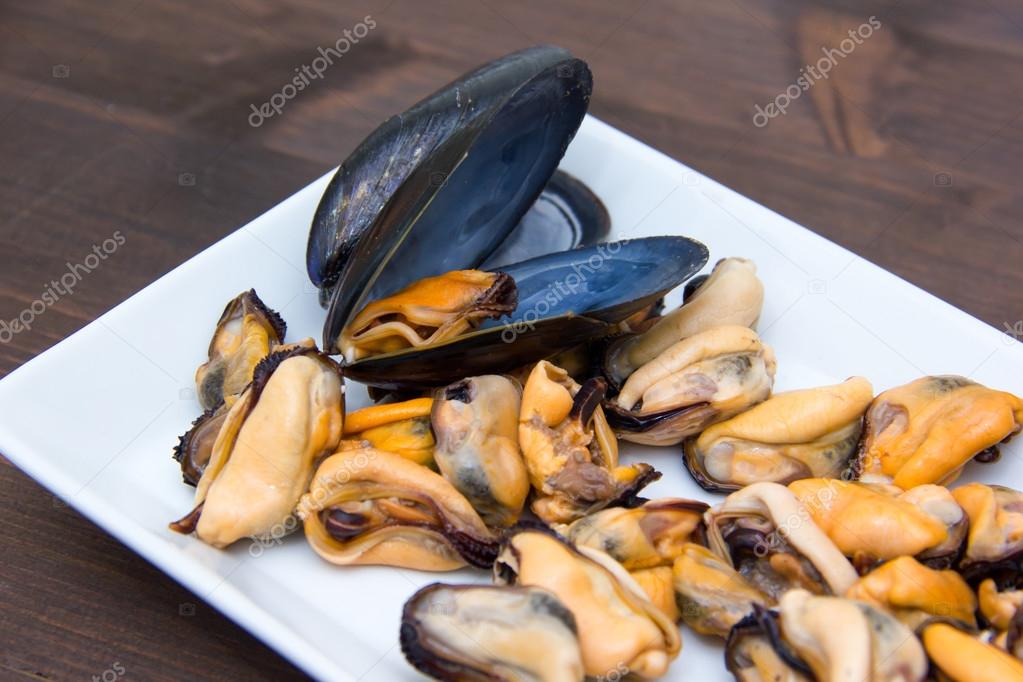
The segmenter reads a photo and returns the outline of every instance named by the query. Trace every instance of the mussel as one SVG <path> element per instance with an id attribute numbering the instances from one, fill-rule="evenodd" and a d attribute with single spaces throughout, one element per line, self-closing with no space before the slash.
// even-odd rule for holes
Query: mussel
<path id="1" fill-rule="evenodd" d="M 1023 607 L 1023 590 L 1017 590 L 1011 589 L 999 591 L 997 585 L 993 579 L 988 578 L 981 582 L 977 590 L 977 599 L 980 612 L 989 625 L 999 631 L 1005 631 L 1011 628 L 1013 623 L 1021 614 Z"/>
<path id="2" fill-rule="evenodd" d="M 515 308 L 518 299 L 514 281 L 506 274 L 461 269 L 420 280 L 389 297 L 372 302 L 362 309 L 342 331 L 337 348 L 351 363 L 367 357 L 400 351 L 404 349 L 434 346 L 456 338 L 475 328 L 482 320 L 509 315 Z"/>
<path id="3" fill-rule="evenodd" d="M 955 623 L 938 620 L 924 624 L 917 632 L 936 672 L 940 674 L 937 679 L 955 682 L 1023 682 L 1023 662 L 995 646 L 986 642 L 970 631 Z"/>
<path id="4" fill-rule="evenodd" d="M 563 370 L 546 361 L 540 361 L 533 368 L 524 388 L 519 419 L 519 441 L 535 495 L 531 507 L 534 513 L 547 523 L 568 523 L 602 508 L 629 501 L 640 489 L 661 475 L 646 463 L 619 467 L 617 441 L 606 420 L 601 405 L 606 385 L 600 378 L 592 379 L 580 386 Z"/>
<path id="5" fill-rule="evenodd" d="M 517 383 L 503 376 L 485 375 L 465 379 L 438 390 L 435 394 L 432 415 L 432 423 L 437 442 L 435 458 L 441 472 L 468 500 L 489 526 L 509 527 L 518 520 L 530 488 L 527 470 L 518 443 L 518 420 L 521 398 L 521 388 Z"/>
<path id="6" fill-rule="evenodd" d="M 340 287 L 327 319 L 325 344 L 346 356 L 346 376 L 369 385 L 392 390 L 439 387 L 469 376 L 505 373 L 597 337 L 611 334 L 631 316 L 644 310 L 699 269 L 707 258 L 706 246 L 684 237 L 652 237 L 604 244 L 557 253 L 502 267 L 500 272 L 458 271 L 432 275 L 373 299 L 363 288 L 342 296 Z M 389 261 L 369 278 L 390 278 L 394 267 Z M 455 278 L 459 279 L 457 297 L 447 294 Z M 512 285 L 517 293 L 517 306 L 511 297 Z"/>
<path id="7" fill-rule="evenodd" d="M 438 571 L 451 570 L 465 566 L 490 567 L 496 554 L 498 541 L 466 499 L 444 478 L 430 469 L 395 454 L 356 443 L 345 442 L 341 450 L 326 459 L 316 471 L 308 491 L 299 501 L 298 514 L 303 521 L 306 537 L 313 549 L 326 560 L 339 565 L 372 564 Z"/>
<path id="8" fill-rule="evenodd" d="M 649 679 L 662 676 L 681 649 L 681 639 L 675 623 L 652 603 L 626 570 L 605 553 L 586 547 L 576 548 L 552 533 L 540 530 L 521 530 L 506 537 L 494 566 L 495 578 L 498 583 L 545 588 L 551 591 L 575 615 L 585 674 L 595 677 L 607 675 L 621 666 L 636 676 Z"/>
<path id="9" fill-rule="evenodd" d="M 345 420 L 344 439 L 365 441 L 374 448 L 394 453 L 419 464 L 430 466 L 434 464 L 435 439 L 431 426 L 432 398 L 424 397 L 398 402 L 385 403 L 369 406 L 348 414 Z"/>
<path id="10" fill-rule="evenodd" d="M 239 295 L 227 304 L 218 322 L 208 350 L 208 360 L 198 368 L 195 377 L 198 400 L 205 411 L 216 409 L 225 398 L 239 394 L 251 382 L 255 366 L 285 339 L 286 324 L 279 314 L 265 305 L 253 289 Z"/>
<path id="11" fill-rule="evenodd" d="M 836 385 L 780 393 L 726 421 L 712 425 L 696 438 L 688 440 L 684 448 L 684 462 L 696 481 L 707 490 L 729 491 L 757 481 L 789 482 L 808 477 L 840 477 L 848 468 L 848 461 L 855 451 L 862 429 L 862 416 L 873 395 L 870 382 L 861 377 L 854 377 Z"/>
<path id="12" fill-rule="evenodd" d="M 732 567 L 729 562 L 701 545 L 687 543 L 673 565 L 673 583 L 675 594 L 682 620 L 699 633 L 726 637 L 733 626 L 750 613 L 755 605 L 765 607 L 774 605 L 774 600 L 748 581 Z"/>
<path id="13" fill-rule="evenodd" d="M 619 389 L 632 373 L 656 358 L 675 343 L 716 326 L 734 325 L 755 328 L 763 305 L 764 291 L 763 284 L 756 275 L 756 265 L 748 259 L 732 257 L 718 261 L 710 275 L 706 277 L 690 292 L 687 284 L 687 294 L 683 305 L 674 311 L 657 319 L 650 328 L 639 334 L 623 336 L 608 345 L 602 361 L 604 374 L 613 388 Z"/>
<path id="14" fill-rule="evenodd" d="M 655 567 L 633 570 L 629 572 L 630 576 L 643 591 L 649 600 L 673 622 L 679 622 L 681 615 L 675 595 L 671 566 L 655 566 Z"/>
<path id="15" fill-rule="evenodd" d="M 789 489 L 777 483 L 762 482 L 749 485 L 731 494 L 721 503 L 711 508 L 706 514 L 708 545 L 713 552 L 729 561 L 751 584 L 774 600 L 790 589 L 801 587 L 817 594 L 843 595 L 858 578 L 856 571 L 839 549 L 815 523 L 807 510 Z"/>
<path id="16" fill-rule="evenodd" d="M 953 619 L 971 627 L 976 625 L 977 600 L 973 592 L 960 575 L 952 570 L 937 570 L 929 568 L 910 556 L 903 556 L 884 563 L 859 579 L 846 593 L 845 597 L 868 603 L 892 613 L 903 623 L 914 629 L 927 620 L 934 617 Z"/>
<path id="17" fill-rule="evenodd" d="M 180 464 L 184 482 L 193 486 L 197 485 L 211 457 L 216 440 L 232 406 L 237 400 L 237 396 L 226 396 L 217 407 L 209 409 L 194 421 L 190 429 L 179 438 L 179 442 L 174 449 L 173 456 Z"/>
<path id="18" fill-rule="evenodd" d="M 1008 440 L 1023 428 L 1023 400 L 1010 393 L 993 390 L 960 376 L 928 376 L 879 394 L 868 409 L 864 433 L 857 459 L 857 467 L 861 480 L 890 482 L 904 489 L 927 483 L 948 484 L 957 478 L 963 466 L 971 460 L 992 461 L 998 457 L 997 445 Z"/>
<path id="19" fill-rule="evenodd" d="M 703 515 L 708 508 L 707 503 L 679 498 L 662 498 L 648 501 L 635 508 L 615 507 L 604 509 L 588 515 L 566 526 L 559 526 L 555 528 L 577 546 L 587 546 L 606 552 L 630 571 L 661 566 L 671 566 L 688 542 L 704 542 L 705 533 Z"/>
<path id="20" fill-rule="evenodd" d="M 804 590 L 792 590 L 781 598 L 776 612 L 756 607 L 755 612 L 734 627 L 726 643 L 725 664 L 739 682 L 795 681 L 862 682 L 923 682 L 928 672 L 927 656 L 912 631 L 892 616 L 868 604 L 838 597 L 814 595 Z"/>
<path id="21" fill-rule="evenodd" d="M 965 511 L 969 519 L 969 532 L 964 553 L 957 567 L 970 584 L 977 584 L 987 578 L 992 578 L 1000 589 L 1023 587 L 1023 493 L 1003 486 L 972 483 L 952 489 L 952 495 Z"/>
<path id="22" fill-rule="evenodd" d="M 731 325 L 715 327 L 675 343 L 631 374 L 618 394 L 608 405 L 608 419 L 621 439 L 648 445 L 671 445 L 679 443 L 685 438 L 699 433 L 712 424 L 729 418 L 764 400 L 770 395 L 775 371 L 774 352 L 763 343 L 755 332 L 743 326 Z"/>
<path id="23" fill-rule="evenodd" d="M 201 540 L 216 547 L 224 547 L 244 537 L 262 538 L 279 528 L 284 529 L 301 495 L 307 489 L 316 461 L 335 449 L 342 435 L 343 405 L 343 384 L 339 368 L 329 357 L 318 352 L 310 341 L 283 348 L 264 359 L 256 368 L 252 382 L 230 409 L 221 427 L 208 462 L 197 485 L 194 510 L 170 528 L 185 533 L 194 531 Z"/>
<path id="24" fill-rule="evenodd" d="M 575 618 L 554 593 L 538 587 L 447 585 L 435 583 L 418 590 L 405 604 L 399 638 L 403 653 L 411 664 L 425 674 L 442 681 L 581 682 L 584 676 Z"/>
<path id="25" fill-rule="evenodd" d="M 446 182 L 476 181 L 471 189 L 459 193 L 469 206 L 449 227 L 473 221 L 468 227 L 497 224 L 504 233 L 516 223 L 546 183 L 586 111 L 592 84 L 588 66 L 559 47 L 543 46 L 515 52 L 473 70 L 378 127 L 344 160 L 323 194 L 312 223 L 306 255 L 309 279 L 321 290 L 321 300 L 329 300 L 358 246 L 366 239 L 373 239 L 379 221 L 395 219 L 394 213 L 410 208 L 418 193 L 438 190 Z M 502 235 L 492 234 L 479 255 L 479 261 L 457 267 L 474 267 L 502 244 Z M 473 168 L 456 177 L 449 177 L 462 166 Z M 479 168 L 488 167 L 502 172 L 479 173 Z M 472 160 L 465 164 L 462 157 L 471 154 Z M 510 213 L 501 204 L 514 204 Z M 406 284 L 424 275 L 410 276 Z"/>
<path id="26" fill-rule="evenodd" d="M 888 485 L 817 478 L 796 481 L 788 485 L 816 523 L 845 555 L 860 569 L 866 570 L 878 563 L 903 556 L 915 557 L 931 568 L 955 568 L 966 542 L 969 519 L 952 494 L 944 487 L 928 484 L 907 491 Z"/>

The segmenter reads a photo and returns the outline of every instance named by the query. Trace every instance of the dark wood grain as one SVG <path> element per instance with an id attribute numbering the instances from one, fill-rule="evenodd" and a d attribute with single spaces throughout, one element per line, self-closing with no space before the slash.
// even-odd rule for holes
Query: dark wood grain
<path id="1" fill-rule="evenodd" d="M 7 373 L 335 165 L 379 122 L 470 67 L 530 43 L 560 43 L 588 61 L 597 77 L 592 113 L 1000 328 L 1023 318 L 1023 195 L 1023 4 L 1006 0 L 957 1 L 696 0 L 473 2 L 274 0 L 36 1 L 0 5 L 0 321 L 14 318 L 73 263 L 118 230 L 131 242 L 130 253 L 110 259 L 35 320 L 32 328 L 0 344 L 0 372 Z M 302 674 L 3 461 L 0 536 L 0 679 L 89 679 L 120 663 L 132 679 L 299 679 Z M 264 102 L 313 57 L 368 14 L 378 26 L 281 112 L 256 129 L 248 124 L 250 105 Z M 753 124 L 754 105 L 770 102 L 800 75 L 798 70 L 873 15 L 882 26 L 787 111 L 760 129 Z"/>

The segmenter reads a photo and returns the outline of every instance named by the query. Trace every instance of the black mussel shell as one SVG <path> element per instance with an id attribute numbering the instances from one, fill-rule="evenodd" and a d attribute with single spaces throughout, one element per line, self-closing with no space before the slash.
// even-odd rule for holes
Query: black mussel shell
<path id="1" fill-rule="evenodd" d="M 546 185 L 585 115 L 592 86 L 591 75 L 584 61 L 570 59 L 546 69 L 517 88 L 501 104 L 455 131 L 397 187 L 370 227 L 361 235 L 341 270 L 331 298 L 324 330 L 324 347 L 333 353 L 341 330 L 366 302 L 386 297 L 416 281 L 449 271 L 476 267 L 504 241 Z"/>
<path id="2" fill-rule="evenodd" d="M 582 182 L 565 172 L 556 171 L 536 200 L 502 244 L 479 267 L 483 270 L 493 271 L 511 263 L 519 262 L 543 255 L 595 244 L 606 240 L 610 230 L 610 216 L 602 201 Z"/>
<path id="3" fill-rule="evenodd" d="M 345 366 L 345 376 L 360 382 L 392 390 L 446 385 L 466 376 L 506 372 L 610 332 L 617 324 L 662 297 L 704 266 L 709 255 L 704 245 L 686 237 L 653 237 L 609 243 L 543 256 L 501 269 L 513 278 L 518 290 L 518 306 L 509 318 L 485 321 L 477 330 L 432 347 L 406 350 L 367 358 Z"/>
<path id="4" fill-rule="evenodd" d="M 359 238 L 373 222 L 396 189 L 428 158 L 435 148 L 478 118 L 489 113 L 518 87 L 543 70 L 571 59 L 567 50 L 551 46 L 540 46 L 513 53 L 489 63 L 461 77 L 418 103 L 402 114 L 389 119 L 370 134 L 341 165 L 326 189 L 314 215 L 307 247 L 307 270 L 311 281 L 324 293 L 332 289 Z"/>
<path id="5" fill-rule="evenodd" d="M 212 453 L 213 446 L 230 409 L 222 400 L 220 404 L 208 410 L 194 421 L 190 429 L 179 438 L 179 444 L 175 446 L 173 455 L 175 459 L 181 466 L 183 481 L 187 484 L 196 486 L 203 473 Z"/>

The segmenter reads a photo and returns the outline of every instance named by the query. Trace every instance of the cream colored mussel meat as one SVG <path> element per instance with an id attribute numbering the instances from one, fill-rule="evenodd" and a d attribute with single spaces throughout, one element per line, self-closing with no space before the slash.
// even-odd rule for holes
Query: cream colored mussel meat
<path id="1" fill-rule="evenodd" d="M 171 527 L 180 532 L 195 532 L 202 541 L 217 547 L 224 547 L 244 537 L 261 538 L 276 532 L 283 533 L 301 495 L 307 488 L 315 465 L 320 458 L 334 450 L 342 434 L 343 386 L 339 368 L 329 357 L 318 352 L 311 340 L 270 355 L 257 368 L 252 382 L 230 410 L 218 434 L 210 459 L 197 485 L 194 511 Z"/>
<path id="2" fill-rule="evenodd" d="M 599 678 L 623 667 L 638 678 L 651 679 L 663 676 L 672 660 L 678 656 L 682 645 L 679 630 L 674 621 L 648 599 L 642 589 L 623 567 L 606 554 L 588 547 L 575 548 L 548 532 L 536 530 L 524 530 L 507 537 L 494 566 L 495 580 L 500 583 L 544 588 L 552 592 L 573 614 L 577 624 L 584 668 L 587 675 Z"/>
<path id="3" fill-rule="evenodd" d="M 678 309 L 658 319 L 653 326 L 641 334 L 625 337 L 611 345 L 605 355 L 603 371 L 614 386 L 621 386 L 631 374 L 656 358 L 671 346 L 679 341 L 714 327 L 732 325 L 755 328 L 761 312 L 764 296 L 763 284 L 756 275 L 756 266 L 751 260 L 735 257 L 719 260 L 710 275 Z"/>
<path id="4" fill-rule="evenodd" d="M 344 442 L 341 450 L 325 460 L 317 470 L 307 494 L 302 497 L 298 509 L 307 539 L 314 550 L 327 561 L 340 565 L 364 564 L 387 565 L 423 570 L 446 571 L 469 565 L 489 568 L 496 553 L 497 540 L 467 500 L 442 475 L 398 455 L 358 443 Z"/>
<path id="5" fill-rule="evenodd" d="M 284 341 L 286 324 L 279 314 L 265 305 L 253 289 L 241 294 L 227 304 L 217 325 L 208 350 L 208 360 L 198 368 L 195 377 L 198 399 L 204 410 L 213 410 L 226 398 L 239 395 L 252 379 L 256 365 Z"/>
<path id="6" fill-rule="evenodd" d="M 730 419 L 710 426 L 698 437 L 687 442 L 684 455 L 687 468 L 702 487 L 714 491 L 729 491 L 759 481 L 786 483 L 808 477 L 838 477 L 847 469 L 850 457 L 854 454 L 862 429 L 862 416 L 873 396 L 871 384 L 863 377 L 853 377 L 840 384 L 780 393 Z"/>
<path id="7" fill-rule="evenodd" d="M 729 418 L 768 398 L 772 388 L 776 365 L 773 351 L 751 329 L 736 325 L 713 327 L 675 343 L 631 374 L 618 394 L 608 406 L 608 417 L 621 439 L 648 445 L 677 445 L 685 438 L 699 433 L 712 424 Z"/>

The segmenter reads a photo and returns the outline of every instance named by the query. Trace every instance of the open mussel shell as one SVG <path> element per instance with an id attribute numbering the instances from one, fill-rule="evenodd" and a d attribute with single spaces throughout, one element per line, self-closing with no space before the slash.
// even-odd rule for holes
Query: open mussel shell
<path id="1" fill-rule="evenodd" d="M 560 170 L 555 172 L 537 199 L 510 234 L 479 268 L 485 270 L 497 270 L 509 264 L 524 261 L 538 256 L 596 244 L 605 240 L 610 232 L 610 216 L 602 201 L 583 182 Z"/>
<path id="2" fill-rule="evenodd" d="M 389 119 L 370 134 L 341 165 L 328 185 L 316 210 L 311 227 L 307 249 L 307 267 L 309 278 L 323 293 L 331 291 L 357 243 L 395 192 L 415 170 L 423 164 L 437 147 L 479 118 L 487 116 L 521 85 L 545 69 L 572 60 L 567 50 L 551 46 L 540 46 L 512 53 L 482 66 L 462 76 L 421 101 L 402 114 Z"/>
<path id="3" fill-rule="evenodd" d="M 708 256 L 707 248 L 695 240 L 678 236 L 645 238 L 608 243 L 542 256 L 501 269 L 514 280 L 518 293 L 518 305 L 510 317 L 485 321 L 478 329 L 437 345 L 382 354 L 347 364 L 345 375 L 364 384 L 390 389 L 422 388 L 446 385 L 467 376 L 504 373 L 612 331 L 618 323 L 655 302 L 704 266 Z"/>
<path id="4" fill-rule="evenodd" d="M 575 617 L 552 592 L 538 587 L 463 585 L 446 585 L 435 583 L 420 589 L 407 601 L 403 610 L 400 640 L 402 651 L 412 665 L 433 679 L 448 681 L 542 680 L 546 682 L 578 682 L 584 675 Z"/>
<path id="5" fill-rule="evenodd" d="M 592 85 L 590 72 L 583 61 L 567 58 L 512 87 L 506 99 L 491 110 L 460 126 L 397 186 L 372 223 L 359 238 L 339 272 L 324 327 L 326 346 L 336 352 L 340 333 L 367 302 L 388 296 L 416 281 L 448 271 L 475 268 L 504 241 L 549 180 L 586 113 Z"/>

